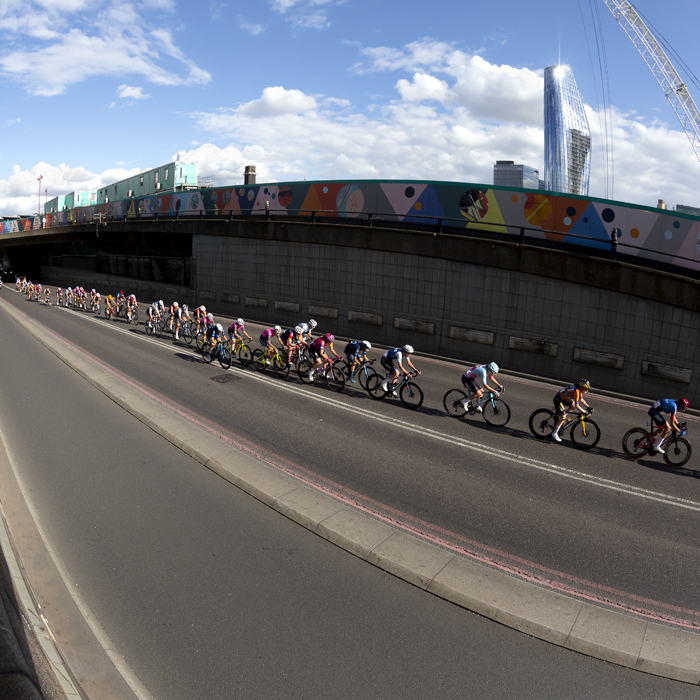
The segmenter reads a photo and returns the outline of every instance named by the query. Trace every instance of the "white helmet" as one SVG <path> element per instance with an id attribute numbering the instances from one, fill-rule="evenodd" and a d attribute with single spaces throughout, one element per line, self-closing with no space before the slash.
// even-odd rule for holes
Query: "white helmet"
<path id="1" fill-rule="evenodd" d="M 316 327 L 317 326 L 317 322 L 313 319 L 310 319 L 308 323 L 308 324 L 312 329 Z"/>
<path id="2" fill-rule="evenodd" d="M 299 325 L 295 327 L 294 332 L 298 335 L 302 334 L 303 332 L 303 328 Z"/>
<path id="3" fill-rule="evenodd" d="M 241 326 L 245 325 L 244 324 L 244 319 L 242 318 L 238 318 L 237 320 L 237 324 Z"/>
<path id="4" fill-rule="evenodd" d="M 279 325 L 275 325 L 277 326 L 274 326 L 274 330 L 275 334 L 279 336 L 282 332 L 282 328 Z"/>
<path id="5" fill-rule="evenodd" d="M 183 304 L 182 308 L 184 312 L 187 312 L 188 310 L 188 306 L 187 304 Z"/>
<path id="6" fill-rule="evenodd" d="M 213 321 L 214 318 L 212 313 L 208 313 L 207 316 L 207 317 L 209 321 Z"/>
<path id="7" fill-rule="evenodd" d="M 499 372 L 499 366 L 494 362 L 492 362 L 488 364 L 487 368 L 490 374 L 498 374 Z"/>
<path id="8" fill-rule="evenodd" d="M 408 344 L 403 346 L 403 352 L 407 354 L 408 355 L 410 355 L 414 353 L 414 349 L 410 344 L 409 346 Z"/>
<path id="9" fill-rule="evenodd" d="M 160 307 L 164 307 L 164 303 L 163 300 L 161 300 L 157 303 L 159 303 Z"/>
<path id="10" fill-rule="evenodd" d="M 199 310 L 202 312 L 206 312 L 206 307 L 203 305 L 199 307 Z"/>
<path id="11" fill-rule="evenodd" d="M 221 324 L 217 324 L 216 327 L 219 332 L 223 332 L 223 328 Z"/>
<path id="12" fill-rule="evenodd" d="M 177 301 L 174 301 L 173 303 L 173 307 L 175 308 L 179 307 L 179 305 Z"/>
<path id="13" fill-rule="evenodd" d="M 371 348 L 372 347 L 370 342 L 365 340 L 363 340 L 362 342 L 361 340 L 361 344 L 366 350 L 370 350 Z"/>

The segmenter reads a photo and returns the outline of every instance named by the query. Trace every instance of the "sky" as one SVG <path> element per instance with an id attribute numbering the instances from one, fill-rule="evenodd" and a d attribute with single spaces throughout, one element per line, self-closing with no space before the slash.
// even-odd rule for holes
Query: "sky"
<path id="1" fill-rule="evenodd" d="M 0 215 L 29 214 L 51 197 L 77 190 L 91 190 L 177 159 L 197 163 L 200 177 L 213 177 L 217 186 L 241 184 L 245 165 L 256 165 L 258 182 L 363 179 L 432 180 L 492 184 L 495 160 L 511 160 L 538 168 L 544 178 L 543 68 L 560 63 L 571 64 L 586 105 L 594 143 L 590 195 L 654 207 L 661 198 L 669 205 L 700 206 L 700 163 L 673 110 L 644 61 L 602 0 L 539 0 L 538 4 L 509 0 L 487 3 L 441 0 L 425 3 L 391 0 L 200 0 L 194 3 L 181 0 L 0 0 Z M 697 0 L 674 0 L 672 7 L 648 0 L 635 0 L 634 5 L 692 69 L 700 72 L 700 50 L 695 36 L 700 10 Z"/>

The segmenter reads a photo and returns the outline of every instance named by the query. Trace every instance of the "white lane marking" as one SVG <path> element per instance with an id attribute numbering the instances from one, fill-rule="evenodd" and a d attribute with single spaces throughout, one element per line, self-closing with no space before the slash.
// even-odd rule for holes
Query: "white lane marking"
<path id="1" fill-rule="evenodd" d="M 398 418 L 388 417 L 361 407 L 347 404 L 339 400 L 305 391 L 300 395 L 298 386 L 291 386 L 250 370 L 242 375 L 251 379 L 263 382 L 293 394 L 297 397 L 302 396 L 332 407 L 369 418 L 416 434 L 492 457 L 497 457 L 503 460 L 534 469 L 632 496 L 693 511 L 700 512 L 700 502 L 675 497 L 650 490 L 599 477 L 524 456 L 503 449 L 488 447 L 466 439 L 447 435 L 426 427 L 417 426 Z M 174 348 L 146 335 L 137 335 L 116 326 L 108 325 L 112 330 L 150 342 L 172 353 L 190 348 L 180 346 Z M 87 320 L 97 322 L 104 326 L 96 317 L 81 317 Z M 193 355 L 197 352 L 190 349 Z"/>

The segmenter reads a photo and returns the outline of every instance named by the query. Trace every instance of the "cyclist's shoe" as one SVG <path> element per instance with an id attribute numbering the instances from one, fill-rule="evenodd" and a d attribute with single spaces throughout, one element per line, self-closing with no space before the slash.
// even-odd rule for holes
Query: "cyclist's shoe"
<path id="1" fill-rule="evenodd" d="M 483 409 L 481 406 L 477 405 L 474 408 L 475 411 L 479 413 L 483 413 Z"/>
<path id="2" fill-rule="evenodd" d="M 176 339 L 174 340 L 179 340 L 179 332 L 176 332 L 174 338 Z"/>
<path id="3" fill-rule="evenodd" d="M 309 370 L 307 374 L 307 378 L 308 377 L 310 381 L 314 381 L 314 372 L 313 370 Z"/>
<path id="4" fill-rule="evenodd" d="M 651 449 L 653 454 L 659 453 L 660 454 L 665 454 L 665 451 L 659 447 L 655 447 Z"/>
<path id="5" fill-rule="evenodd" d="M 392 396 L 396 398 L 400 398 L 399 397 L 398 393 L 394 390 L 393 392 L 392 390 Z"/>
<path id="6" fill-rule="evenodd" d="M 388 390 L 388 379 L 381 382 L 380 383 L 380 387 L 381 387 L 383 391 L 387 392 Z"/>
<path id="7" fill-rule="evenodd" d="M 551 438 L 558 442 L 562 442 L 562 440 L 558 434 L 554 433 L 552 433 Z"/>
<path id="8" fill-rule="evenodd" d="M 356 380 L 352 377 L 348 380 L 352 383 L 356 383 Z"/>

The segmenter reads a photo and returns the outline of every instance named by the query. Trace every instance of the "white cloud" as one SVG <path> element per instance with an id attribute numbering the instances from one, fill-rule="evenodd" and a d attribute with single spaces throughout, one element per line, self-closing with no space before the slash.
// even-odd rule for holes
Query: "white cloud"
<path id="1" fill-rule="evenodd" d="M 403 100 L 409 102 L 436 101 L 442 103 L 446 103 L 453 100 L 453 94 L 446 82 L 431 75 L 420 73 L 415 73 L 413 77 L 413 82 L 403 79 L 399 80 L 396 86 Z"/>
<path id="2" fill-rule="evenodd" d="M 23 40 L 20 47 L 0 54 L 0 72 L 24 84 L 30 93 L 47 96 L 63 94 L 70 85 L 97 76 L 114 76 L 137 75 L 150 82 L 162 85 L 185 85 L 206 83 L 211 80 L 210 74 L 196 66 L 173 42 L 170 32 L 163 28 L 149 32 L 141 12 L 130 3 L 107 4 L 91 13 L 87 29 L 68 25 L 66 15 L 71 12 L 86 11 L 93 3 L 88 6 L 77 0 L 61 3 L 45 0 L 45 16 L 31 3 L 20 3 L 16 0 L 4 0 L 5 4 L 0 9 L 0 28 L 7 34 L 20 34 Z M 183 75 L 167 70 L 160 65 L 159 50 L 183 65 L 186 69 Z M 170 0 L 151 0 L 150 5 L 161 9 L 173 9 Z M 28 40 L 28 36 L 43 39 L 41 44 Z M 15 47 L 15 43 L 10 41 L 5 45 Z"/>
<path id="3" fill-rule="evenodd" d="M 262 25 L 251 23 L 245 20 L 245 18 L 239 15 L 238 18 L 240 28 L 248 33 L 252 36 L 257 36 L 262 33 L 265 29 Z"/>
<path id="4" fill-rule="evenodd" d="M 143 87 L 134 87 L 123 84 L 118 87 L 117 91 L 120 98 L 123 99 L 129 98 L 138 100 L 147 99 L 151 97 L 151 95 L 145 94 L 143 92 Z"/>
<path id="5" fill-rule="evenodd" d="M 328 8 L 339 5 L 344 4 L 347 0 L 271 0 L 272 9 L 285 16 L 286 21 L 299 28 L 322 29 L 328 28 L 331 24 L 328 14 Z"/>
<path id="6" fill-rule="evenodd" d="M 315 99 L 296 89 L 287 90 L 278 86 L 265 88 L 260 99 L 249 102 L 239 107 L 238 112 L 254 118 L 291 114 L 302 114 L 317 109 L 318 105 Z"/>

